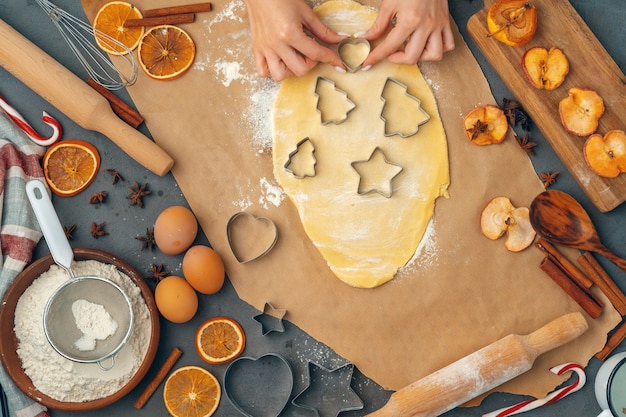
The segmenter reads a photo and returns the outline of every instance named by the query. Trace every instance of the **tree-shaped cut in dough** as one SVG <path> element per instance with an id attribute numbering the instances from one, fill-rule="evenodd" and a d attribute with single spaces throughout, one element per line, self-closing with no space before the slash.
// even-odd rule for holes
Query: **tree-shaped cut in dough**
<path id="1" fill-rule="evenodd" d="M 360 176 L 358 190 L 358 194 L 367 194 L 371 192 L 375 192 L 387 198 L 391 198 L 393 191 L 392 184 L 392 180 L 402 171 L 402 167 L 387 160 L 382 150 L 377 146 L 370 156 L 368 160 L 358 161 L 352 162 L 352 166 Z"/>
<path id="2" fill-rule="evenodd" d="M 382 91 L 381 98 L 384 103 L 381 115 L 382 120 L 385 122 L 385 136 L 391 136 L 398 135 L 403 138 L 407 138 L 417 134 L 419 127 L 429 121 L 430 115 L 421 108 L 421 101 L 413 95 L 409 94 L 407 86 L 392 78 L 388 78 Z"/>
<path id="3" fill-rule="evenodd" d="M 287 171 L 293 174 L 295 178 L 300 179 L 307 177 L 314 177 L 316 174 L 315 168 L 317 161 L 314 154 L 316 149 L 310 139 L 306 137 L 297 144 L 296 150 L 290 153 L 287 161 L 284 166 Z"/>
<path id="4" fill-rule="evenodd" d="M 316 109 L 320 115 L 322 125 L 332 124 L 339 124 L 346 121 L 350 112 L 356 107 L 355 103 L 350 100 L 346 92 L 336 87 L 335 82 L 323 77 L 318 77 L 315 88 L 315 94 L 317 97 Z"/>

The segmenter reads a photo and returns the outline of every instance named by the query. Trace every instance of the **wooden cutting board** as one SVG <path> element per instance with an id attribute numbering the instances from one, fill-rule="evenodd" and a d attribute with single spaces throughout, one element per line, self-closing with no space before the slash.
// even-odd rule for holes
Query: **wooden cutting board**
<path id="1" fill-rule="evenodd" d="M 469 33 L 480 49 L 554 149 L 557 154 L 584 191 L 599 210 L 604 212 L 612 210 L 626 200 L 626 173 L 614 179 L 603 178 L 593 173 L 586 165 L 582 150 L 585 139 L 568 133 L 561 124 L 558 112 L 558 104 L 571 87 L 586 87 L 594 90 L 603 97 L 606 109 L 597 132 L 603 134 L 612 129 L 626 130 L 626 77 L 568 1 L 532 0 L 538 11 L 538 28 L 532 40 L 526 45 L 519 47 L 508 46 L 488 36 L 486 21 L 488 9 L 496 0 L 484 0 L 485 7 L 469 19 L 467 27 Z M 537 45 L 546 48 L 557 47 L 563 50 L 570 62 L 570 71 L 564 83 L 554 91 L 539 90 L 531 86 L 524 75 L 521 64 L 522 56 L 525 51 Z"/>

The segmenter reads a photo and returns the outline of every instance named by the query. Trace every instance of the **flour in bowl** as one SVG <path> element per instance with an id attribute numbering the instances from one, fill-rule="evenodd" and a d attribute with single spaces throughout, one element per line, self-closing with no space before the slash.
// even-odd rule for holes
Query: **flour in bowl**
<path id="1" fill-rule="evenodd" d="M 121 273 L 112 265 L 91 260 L 74 262 L 71 268 L 76 276 L 85 276 L 94 275 L 106 278 L 120 286 L 127 294 L 131 300 L 135 321 L 134 329 L 128 341 L 115 357 L 115 366 L 110 370 L 104 371 L 95 363 L 77 363 L 64 358 L 53 349 L 46 338 L 43 327 L 43 315 L 46 302 L 56 289 L 69 279 L 68 274 L 61 268 L 55 265 L 32 282 L 22 295 L 16 305 L 14 330 L 19 342 L 17 351 L 25 373 L 40 392 L 53 399 L 65 402 L 81 402 L 92 401 L 112 395 L 121 389 L 136 374 L 148 350 L 152 329 L 149 311 L 138 286 L 127 276 Z"/>
<path id="2" fill-rule="evenodd" d="M 103 305 L 98 304 L 82 299 L 77 299 L 72 305 L 72 311 L 75 321 L 76 326 L 83 334 L 74 344 L 76 348 L 82 351 L 90 351 L 95 349 L 98 340 L 105 340 L 110 336 L 114 335 L 118 328 L 118 324 L 110 315 Z"/>

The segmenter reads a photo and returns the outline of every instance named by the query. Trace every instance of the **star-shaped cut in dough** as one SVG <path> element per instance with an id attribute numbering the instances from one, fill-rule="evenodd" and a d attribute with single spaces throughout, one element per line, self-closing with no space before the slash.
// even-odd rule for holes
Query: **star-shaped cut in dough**
<path id="1" fill-rule="evenodd" d="M 360 398 L 351 387 L 351 383 L 354 365 L 349 363 L 332 370 L 328 369 L 309 361 L 308 363 L 309 375 L 308 386 L 292 400 L 292 404 L 301 407 L 317 411 L 318 417 L 336 417 L 342 412 L 346 411 L 361 410 L 364 405 Z"/>
<path id="2" fill-rule="evenodd" d="M 377 146 L 370 156 L 368 160 L 358 161 L 352 162 L 352 166 L 360 176 L 358 190 L 358 194 L 367 194 L 371 192 L 375 192 L 387 198 L 391 197 L 393 192 L 392 181 L 402 170 L 402 167 L 387 160 L 382 150 Z"/>

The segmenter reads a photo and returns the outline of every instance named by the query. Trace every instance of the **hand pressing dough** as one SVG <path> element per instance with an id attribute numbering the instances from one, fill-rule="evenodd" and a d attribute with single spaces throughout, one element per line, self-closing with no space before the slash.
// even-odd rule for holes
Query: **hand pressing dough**
<path id="1" fill-rule="evenodd" d="M 447 141 L 432 91 L 416 65 L 398 65 L 383 61 L 365 72 L 341 73 L 327 65 L 319 65 L 306 76 L 289 78 L 283 82 L 277 94 L 274 109 L 273 167 L 276 178 L 297 208 L 305 231 L 337 277 L 351 286 L 366 288 L 376 287 L 392 279 L 400 268 L 412 259 L 434 212 L 436 198 L 447 195 L 449 172 Z M 424 119 L 423 111 L 431 117 L 427 122 L 419 126 L 417 133 L 411 137 L 385 136 L 385 123 L 381 116 L 383 105 L 381 94 L 389 77 L 408 87 L 408 93 L 422 101 L 416 115 L 405 111 L 400 117 Z M 365 30 L 374 22 L 377 11 L 349 0 L 336 0 L 324 3 L 314 10 L 326 25 L 338 32 L 355 33 Z M 356 105 L 344 123 L 322 124 L 317 106 L 316 86 L 319 77 L 333 81 L 337 89 L 345 91 L 348 99 Z M 298 178 L 285 168 L 299 143 L 308 137 L 312 145 L 315 158 L 315 175 Z M 372 192 L 360 193 L 360 187 L 364 184 L 374 184 Z M 366 167 L 362 162 L 373 162 Z M 383 191 L 392 192 L 389 197 Z"/>

